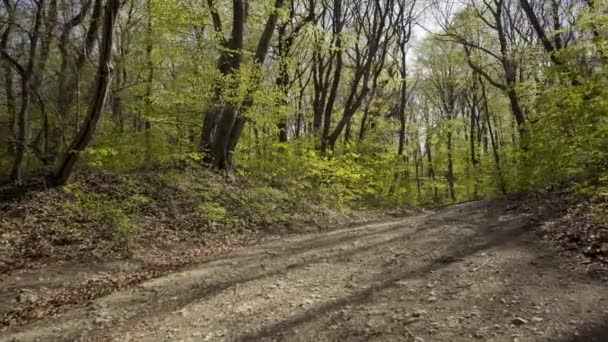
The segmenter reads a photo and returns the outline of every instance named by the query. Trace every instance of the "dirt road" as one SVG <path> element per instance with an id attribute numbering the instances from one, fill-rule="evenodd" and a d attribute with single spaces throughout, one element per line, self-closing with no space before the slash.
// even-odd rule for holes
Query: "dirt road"
<path id="1" fill-rule="evenodd" d="M 608 341 L 608 288 L 606 283 L 586 277 L 584 269 L 571 266 L 533 234 L 528 217 L 509 211 L 507 202 L 476 202 L 446 208 L 402 219 L 324 233 L 289 237 L 259 247 L 244 249 L 205 261 L 196 267 L 147 282 L 138 287 L 101 298 L 88 306 L 71 310 L 63 314 L 5 332 L 0 341 L 262 341 Z"/>

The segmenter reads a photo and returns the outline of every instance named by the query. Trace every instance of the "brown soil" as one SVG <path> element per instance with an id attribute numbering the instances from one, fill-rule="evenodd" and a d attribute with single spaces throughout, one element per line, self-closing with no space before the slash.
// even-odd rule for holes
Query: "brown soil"
<path id="1" fill-rule="evenodd" d="M 277 238 L 256 247 L 248 247 L 208 259 L 187 269 L 169 273 L 90 301 L 88 305 L 76 305 L 30 324 L 11 327 L 0 335 L 0 341 L 290 341 L 608 341 L 608 289 L 604 280 L 589 275 L 586 268 L 538 237 L 533 216 L 516 210 L 512 203 L 505 200 L 467 203 L 398 219 L 327 232 Z M 68 270 L 64 268 L 54 283 L 73 277 L 95 276 L 95 270 Z M 28 302 L 28 296 L 37 296 L 21 289 L 16 298 L 20 302 Z M 2 284 L 18 284 L 15 279 L 5 279 Z M 126 273 L 130 264 L 122 263 Z"/>

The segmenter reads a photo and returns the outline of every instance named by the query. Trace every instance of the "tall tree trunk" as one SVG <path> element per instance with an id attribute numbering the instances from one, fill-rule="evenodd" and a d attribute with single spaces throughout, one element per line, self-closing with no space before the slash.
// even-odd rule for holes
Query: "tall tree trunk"
<path id="1" fill-rule="evenodd" d="M 504 75 L 506 83 L 506 89 L 513 115 L 517 124 L 520 136 L 525 143 L 526 132 L 525 125 L 525 119 L 524 112 L 522 107 L 516 90 L 517 84 L 517 69 L 516 64 L 509 50 L 506 34 L 504 28 L 502 14 L 505 9 L 504 6 L 504 0 L 499 0 L 497 3 L 497 8 L 494 13 L 496 20 L 496 28 L 500 45 L 501 56 L 501 60 L 504 71 Z"/>
<path id="2" fill-rule="evenodd" d="M 342 0 L 334 0 L 333 19 L 333 36 L 335 40 L 335 67 L 333 75 L 331 87 L 323 113 L 323 124 L 321 140 L 321 153 L 325 154 L 328 146 L 334 146 L 336 138 L 333 142 L 330 142 L 330 133 L 332 116 L 335 103 L 337 96 L 342 74 L 343 64 L 343 54 L 342 47 L 343 41 L 342 37 L 343 23 L 343 15 Z"/>
<path id="3" fill-rule="evenodd" d="M 10 180 L 20 182 L 22 178 L 22 168 L 29 142 L 29 117 L 32 97 L 33 87 L 36 80 L 35 67 L 37 63 L 40 34 L 40 30 L 42 23 L 42 17 L 45 4 L 45 0 L 40 0 L 37 4 L 37 8 L 34 25 L 30 38 L 30 47 L 27 67 L 20 67 L 21 81 L 21 106 L 17 116 L 17 127 L 15 157 L 11 172 Z"/>
<path id="4" fill-rule="evenodd" d="M 478 125 L 477 106 L 477 98 L 476 89 L 474 89 L 474 95 L 473 93 L 472 103 L 470 107 L 470 153 L 471 163 L 475 169 L 479 164 L 476 148 L 476 142 L 477 136 L 476 129 Z"/>
<path id="5" fill-rule="evenodd" d="M 62 161 L 59 165 L 51 181 L 55 185 L 59 186 L 64 185 L 69 181 L 77 162 L 79 158 L 79 154 L 86 149 L 93 137 L 99 120 L 102 114 L 111 84 L 112 64 L 112 49 L 114 34 L 114 29 L 120 5 L 120 0 L 108 0 L 106 5 L 103 23 L 103 33 L 100 48 L 100 52 L 99 61 L 96 78 L 94 82 L 94 89 L 92 101 L 89 108 L 89 112 L 77 136 L 71 144 Z"/>
<path id="6" fill-rule="evenodd" d="M 481 81 L 482 98 L 484 105 L 483 109 L 485 113 L 487 127 L 490 140 L 495 163 L 499 181 L 499 187 L 502 193 L 506 195 L 506 187 L 501 167 L 501 163 L 498 144 L 497 144 L 492 127 L 491 120 L 491 114 L 489 108 L 488 99 L 484 83 Z"/>
<path id="7" fill-rule="evenodd" d="M 69 118 L 69 114 L 78 92 L 81 71 L 88 59 L 92 50 L 96 43 L 103 9 L 103 0 L 94 0 L 93 12 L 90 23 L 85 34 L 85 42 L 80 46 L 75 60 L 71 61 L 67 50 L 72 30 L 81 23 L 88 7 L 83 5 L 83 11 L 66 24 L 63 31 L 60 43 L 60 50 L 64 50 L 62 53 L 62 63 L 61 70 L 59 74 L 58 99 L 57 109 L 60 115 Z M 73 118 L 74 126 L 78 127 L 79 121 L 75 118 Z"/>
<path id="8" fill-rule="evenodd" d="M 227 158 L 223 161 L 218 162 L 214 161 L 213 164 L 216 168 L 225 169 L 232 167 L 232 157 L 239 141 L 243 133 L 247 121 L 243 115 L 253 104 L 253 94 L 250 93 L 245 96 L 245 100 L 240 105 L 239 112 L 235 111 L 234 114 L 236 117 L 227 140 L 224 144 L 223 139 L 218 146 L 215 141 L 213 149 L 223 149 L 226 151 L 222 154 Z M 274 11 L 269 15 L 257 45 L 253 60 L 257 67 L 262 68 L 270 47 L 270 42 L 274 33 L 279 17 L 279 10 L 283 8 L 285 0 L 275 0 L 274 7 Z M 258 88 L 261 79 L 256 77 L 254 80 L 254 85 L 250 91 Z M 232 115 L 231 111 L 227 112 L 228 117 Z M 220 155 L 219 151 L 213 155 Z M 229 120 L 224 121 L 226 124 Z"/>
<path id="9" fill-rule="evenodd" d="M 13 67 L 10 62 L 6 61 L 3 63 L 4 79 L 5 83 L 6 105 L 8 117 L 8 131 L 9 135 L 6 142 L 7 152 L 11 155 L 15 154 L 16 146 L 16 131 L 17 103 L 15 91 Z M 8 45 L 14 24 L 14 11 L 11 5 L 8 1 L 4 1 L 8 17 L 4 32 L 0 38 L 0 51 L 5 51 Z"/>
<path id="10" fill-rule="evenodd" d="M 349 145 L 348 144 L 351 138 L 351 128 L 352 120 L 349 120 L 346 125 L 344 137 L 344 141 L 345 145 Z"/>
<path id="11" fill-rule="evenodd" d="M 398 111 L 400 124 L 399 133 L 399 138 L 398 155 L 401 156 L 403 155 L 405 146 L 406 130 L 406 113 L 407 91 L 407 79 L 406 81 L 407 74 L 402 71 L 401 76 L 400 99 Z"/>
<path id="12" fill-rule="evenodd" d="M 366 106 L 363 113 L 362 120 L 361 118 L 359 133 L 358 138 L 361 142 L 362 141 L 364 140 L 367 128 L 368 120 L 370 110 L 370 106 L 371 100 Z"/>
<path id="13" fill-rule="evenodd" d="M 9 136 L 7 139 L 7 152 L 12 155 L 15 153 L 16 147 L 15 140 L 16 142 L 16 125 L 17 105 L 15 92 L 14 87 L 14 77 L 12 67 L 7 63 L 5 63 L 4 68 L 6 100 L 6 104 L 8 116 L 8 128 Z"/>
<path id="14" fill-rule="evenodd" d="M 422 182 L 422 176 L 424 173 L 424 165 L 423 156 L 420 144 L 420 139 L 419 134 L 420 133 L 416 132 L 416 138 L 415 142 L 416 144 L 415 153 L 416 175 L 417 197 L 417 201 L 419 204 L 421 200 Z"/>
<path id="15" fill-rule="evenodd" d="M 454 202 L 456 201 L 455 184 L 454 166 L 453 155 L 453 134 L 450 128 L 447 134 L 447 146 L 448 168 L 447 177 L 449 188 L 449 194 L 452 201 Z"/>
<path id="16" fill-rule="evenodd" d="M 211 139 L 211 143 L 209 147 L 212 164 L 214 168 L 225 169 L 228 164 L 228 145 L 230 140 L 230 136 L 237 117 L 237 104 L 229 101 L 217 112 L 207 113 L 203 129 L 203 148 L 206 148 L 207 140 Z M 231 74 L 240 69 L 243 57 L 243 51 L 245 24 L 247 17 L 245 0 L 233 0 L 233 23 L 231 37 L 228 43 L 230 50 L 228 54 L 222 54 L 219 61 L 220 69 L 224 75 Z M 235 90 L 238 86 L 235 81 L 231 81 L 229 87 Z"/>
<path id="17" fill-rule="evenodd" d="M 77 133 L 79 122 L 78 114 L 73 116 L 71 112 L 74 101 L 79 102 L 80 82 L 80 74 L 96 42 L 98 33 L 99 22 L 101 19 L 103 9 L 102 0 L 87 0 L 82 2 L 79 12 L 72 18 L 62 25 L 61 30 L 61 34 L 58 43 L 61 59 L 60 69 L 58 74 L 56 104 L 56 108 L 59 121 L 55 126 L 50 129 L 49 143 L 51 152 L 54 155 L 59 153 L 68 147 L 67 139 L 71 136 L 70 127 Z M 89 10 L 93 3 L 93 9 L 89 25 L 86 30 L 84 42 L 77 49 L 75 57 L 69 48 L 72 41 L 72 34 L 74 30 L 82 24 Z M 79 109 L 79 103 L 76 103 L 77 113 Z"/>
<path id="18" fill-rule="evenodd" d="M 44 20 L 45 22 L 45 29 L 43 38 L 41 42 L 40 55 L 33 87 L 33 91 L 37 94 L 42 84 L 45 74 L 53 41 L 54 33 L 57 23 L 58 15 L 57 0 L 50 0 L 48 8 L 48 13 Z M 45 104 L 40 96 L 37 96 L 41 108 L 40 109 L 43 123 L 42 128 L 41 142 L 43 145 L 39 150 L 38 157 L 45 166 L 53 162 L 53 156 L 50 155 L 49 144 L 50 132 L 48 116 Z"/>
<path id="19" fill-rule="evenodd" d="M 428 173 L 428 177 L 431 181 L 433 185 L 433 197 L 435 202 L 439 201 L 438 200 L 438 189 L 436 183 L 434 166 L 433 165 L 432 148 L 430 138 L 427 134 L 426 142 L 425 143 L 428 165 L 427 169 Z"/>

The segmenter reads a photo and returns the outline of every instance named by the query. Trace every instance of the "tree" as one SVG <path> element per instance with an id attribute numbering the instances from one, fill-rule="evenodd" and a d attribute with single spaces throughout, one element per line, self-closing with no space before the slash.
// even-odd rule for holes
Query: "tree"
<path id="1" fill-rule="evenodd" d="M 113 46 L 115 26 L 119 9 L 121 5 L 120 0 L 108 0 L 105 7 L 102 32 L 102 38 L 100 46 L 100 52 L 96 78 L 93 84 L 94 91 L 92 100 L 89 106 L 89 112 L 78 134 L 71 144 L 69 148 L 52 177 L 51 182 L 55 185 L 64 185 L 69 181 L 77 162 L 79 158 L 79 154 L 86 149 L 93 137 L 104 108 L 107 98 L 111 83 Z"/>

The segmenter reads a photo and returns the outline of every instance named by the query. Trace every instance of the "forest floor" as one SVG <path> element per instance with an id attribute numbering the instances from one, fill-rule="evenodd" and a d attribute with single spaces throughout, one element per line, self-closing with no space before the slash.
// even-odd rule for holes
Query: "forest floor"
<path id="1" fill-rule="evenodd" d="M 0 332 L 0 341 L 248 341 L 473 341 L 608 341 L 608 286 L 601 273 L 588 271 L 590 266 L 555 244 L 539 238 L 536 216 L 510 199 L 467 203 L 419 213 L 407 217 L 326 232 L 285 236 L 210 258 L 186 269 L 171 272 L 92 300 L 23 324 L 16 324 Z M 84 266 L 79 269 L 59 270 L 42 269 L 2 280 L 0 288 L 27 289 L 27 281 L 64 283 L 83 279 L 103 270 Z M 36 293 L 16 292 L 18 302 L 26 302 Z M 127 273 L 132 264 L 126 260 L 118 265 Z"/>

